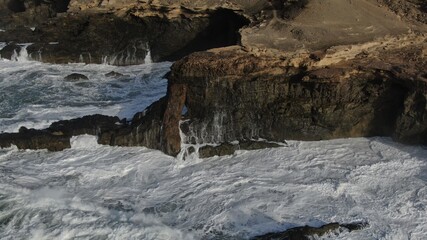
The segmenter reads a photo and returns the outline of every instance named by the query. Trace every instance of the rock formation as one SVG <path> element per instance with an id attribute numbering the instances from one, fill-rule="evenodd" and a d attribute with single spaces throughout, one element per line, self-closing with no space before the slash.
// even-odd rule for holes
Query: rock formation
<path id="1" fill-rule="evenodd" d="M 161 150 L 170 155 L 188 155 L 197 150 L 203 156 L 232 153 L 247 142 L 264 141 L 256 144 L 269 146 L 268 141 L 282 142 L 287 139 L 316 140 L 347 137 L 388 136 L 405 143 L 416 144 L 427 144 L 427 29 L 425 20 L 426 6 L 423 1 L 379 0 L 342 1 L 334 0 L 221 1 L 217 0 L 199 1 L 159 0 L 135 2 L 128 0 L 110 2 L 74 0 L 67 7 L 67 12 L 62 13 L 51 5 L 46 6 L 54 13 L 41 20 L 34 31 L 16 24 L 0 33 L 0 39 L 11 43 L 1 51 L 3 56 L 19 47 L 15 43 L 19 37 L 35 43 L 26 48 L 31 53 L 41 52 L 41 60 L 51 62 L 83 61 L 88 62 L 108 62 L 119 65 L 141 63 L 149 49 L 154 60 L 177 59 L 194 51 L 205 50 L 188 55 L 175 63 L 168 75 L 169 83 L 167 96 L 152 105 L 145 111 L 136 115 L 131 122 L 113 120 L 121 124 L 108 124 L 99 131 L 85 130 L 76 132 L 93 134 L 99 136 L 99 143 L 123 146 L 145 146 Z M 34 6 L 24 1 L 25 8 L 7 6 L 12 17 L 21 12 L 42 7 L 47 3 Z M 27 131 L 13 135 L 2 135 L 3 147 L 14 143 L 13 138 L 21 139 Z M 51 128 L 41 131 L 30 131 L 41 136 L 52 133 Z M 103 125 L 103 121 L 96 117 L 92 126 Z M 75 42 L 74 47 L 65 50 L 63 45 Z M 114 38 L 119 31 L 126 38 Z M 59 147 L 49 147 L 53 150 L 69 146 L 64 144 Z M 70 137 L 75 134 L 68 131 L 64 136 Z"/>
<path id="2" fill-rule="evenodd" d="M 0 11 L 5 12 L 0 18 L 0 29 L 6 30 L 0 33 L 0 42 L 7 42 L 8 46 L 0 50 L 1 56 L 8 58 L 12 55 L 13 51 L 19 52 L 21 48 L 18 43 L 33 43 L 26 49 L 31 59 L 51 63 L 83 62 L 88 63 L 106 63 L 118 65 L 142 64 L 149 50 L 154 61 L 176 60 L 192 52 L 236 44 L 239 40 L 238 30 L 249 22 L 246 18 L 231 10 L 222 8 L 188 9 L 180 5 L 158 5 L 153 3 L 129 1 L 112 5 L 97 2 L 97 4 L 83 1 L 71 1 L 67 13 L 61 10 L 54 4 L 64 4 L 70 1 L 63 1 L 41 2 L 35 5 L 33 1 L 9 0 L 9 3 L 21 3 L 25 6 L 18 11 L 10 8 L 9 4 L 0 4 Z"/>
<path id="3" fill-rule="evenodd" d="M 53 123 L 49 128 L 41 130 L 21 128 L 18 133 L 0 133 L 0 147 L 16 146 L 20 149 L 44 149 L 59 151 L 71 147 L 70 140 L 72 136 L 88 134 L 97 136 L 100 144 L 116 146 L 142 146 L 161 150 L 167 154 L 185 159 L 193 154 L 202 157 L 232 154 L 237 150 L 285 146 L 285 140 L 316 140 L 355 137 L 388 136 L 402 143 L 427 145 L 427 3 L 422 0 L 233 0 L 140 0 L 56 0 L 52 1 L 0 0 L 0 42 L 7 42 L 0 52 L 2 57 L 13 58 L 22 48 L 27 51 L 32 59 L 54 63 L 78 62 L 123 65 L 144 63 L 149 51 L 154 61 L 176 60 L 168 76 L 168 94 L 129 120 L 97 115 Z M 306 239 L 310 236 L 326 234 L 331 231 L 363 229 L 367 224 L 343 224 L 333 223 L 316 228 L 306 226 L 290 229 L 284 232 L 267 234 L 253 239 Z M 86 77 L 76 74 L 68 76 L 68 81 L 77 81 Z M 106 77 L 118 77 L 118 73 L 112 72 Z"/>
<path id="4" fill-rule="evenodd" d="M 279 142 L 286 139 L 309 140 L 371 136 L 391 136 L 400 142 L 427 144 L 427 63 L 425 54 L 426 36 L 413 35 L 411 40 L 412 44 L 405 44 L 409 39 L 390 39 L 377 46 L 349 46 L 329 50 L 319 56 L 316 52 L 293 56 L 277 58 L 277 56 L 268 54 L 257 56 L 240 48 L 219 49 L 193 54 L 175 63 L 169 76 L 170 84 L 187 84 L 187 92 L 185 105 L 188 110 L 186 128 L 187 141 L 194 144 L 203 142 L 218 143 L 260 138 Z"/>

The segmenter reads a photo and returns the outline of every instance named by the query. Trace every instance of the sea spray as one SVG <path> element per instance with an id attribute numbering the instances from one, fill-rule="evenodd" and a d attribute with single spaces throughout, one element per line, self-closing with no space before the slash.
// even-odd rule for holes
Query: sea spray
<path id="1" fill-rule="evenodd" d="M 144 63 L 147 64 L 152 64 L 153 62 L 151 54 L 151 51 L 149 47 L 147 47 L 147 51 L 146 55 L 144 59 Z"/>
<path id="2" fill-rule="evenodd" d="M 27 47 L 33 44 L 34 43 L 22 43 L 24 44 L 19 44 L 17 45 L 21 48 L 20 49 L 18 53 L 15 48 L 13 51 L 13 55 L 12 53 L 11 60 L 13 61 L 17 61 L 22 62 L 29 61 L 30 59 L 28 54 Z"/>
<path id="3" fill-rule="evenodd" d="M 103 56 L 101 59 L 102 64 L 123 66 L 128 65 L 145 64 L 149 64 L 153 63 L 151 56 L 151 53 L 150 48 L 147 43 L 145 49 L 146 53 L 144 58 L 142 58 L 138 57 L 138 51 L 142 49 L 138 45 L 137 47 L 138 43 L 134 43 L 134 44 L 129 46 L 125 49 L 121 51 L 114 53 L 110 55 Z"/>

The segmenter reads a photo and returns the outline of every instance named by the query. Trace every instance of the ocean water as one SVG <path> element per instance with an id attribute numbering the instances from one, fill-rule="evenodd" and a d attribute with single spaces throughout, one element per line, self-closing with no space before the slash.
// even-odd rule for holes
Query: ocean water
<path id="1" fill-rule="evenodd" d="M 137 112 L 143 111 L 146 107 L 166 94 L 167 80 L 163 78 L 172 64 L 167 62 L 163 63 L 121 67 L 107 65 L 83 64 L 54 65 L 31 61 L 14 61 L 0 60 L 0 131 L 15 132 L 22 125 L 35 128 L 43 128 L 49 126 L 54 120 L 68 119 L 97 113 L 125 118 L 130 118 Z M 73 73 L 85 74 L 90 80 L 72 82 L 63 80 L 66 76 Z M 108 77 L 104 75 L 112 71 L 125 75 L 121 77 Z"/>
<path id="2" fill-rule="evenodd" d="M 202 160 L 194 158 L 184 161 L 167 156 L 161 152 L 144 148 L 124 148 L 97 145 L 95 137 L 83 135 L 72 138 L 72 148 L 61 152 L 19 150 L 14 147 L 0 150 L 0 239 L 172 239 L 176 240 L 207 239 L 248 239 L 254 236 L 304 225 L 318 226 L 332 222 L 346 223 L 364 221 L 370 226 L 360 231 L 333 233 L 320 239 L 425 239 L 427 232 L 427 148 L 419 146 L 407 146 L 396 143 L 387 138 L 364 138 L 311 142 L 288 141 L 288 147 L 251 151 L 239 151 L 233 156 L 211 158 Z M 104 65 L 86 65 L 80 64 L 54 65 L 28 61 L 14 61 L 0 60 L 0 131 L 17 131 L 20 126 L 44 128 L 54 121 L 98 113 L 128 118 L 165 94 L 167 82 L 164 77 L 172 63 L 151 63 L 137 66 L 119 67 Z M 89 77 L 89 81 L 69 82 L 63 80 L 70 73 L 82 73 Z M 104 77 L 111 70 L 128 76 L 116 78 Z"/>

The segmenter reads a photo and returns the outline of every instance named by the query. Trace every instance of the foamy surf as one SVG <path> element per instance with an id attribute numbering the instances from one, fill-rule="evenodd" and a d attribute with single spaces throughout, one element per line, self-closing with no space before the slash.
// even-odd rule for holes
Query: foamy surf
<path id="1" fill-rule="evenodd" d="M 21 125 L 30 128 L 45 128 L 54 121 L 74 118 L 94 114 L 99 114 L 115 116 L 122 118 L 132 118 L 135 113 L 142 111 L 153 102 L 166 94 L 167 82 L 164 75 L 170 67 L 170 63 L 155 63 L 124 67 L 119 67 L 107 65 L 81 64 L 55 65 L 31 62 L 0 61 L 0 93 L 0 131 L 11 132 L 16 132 Z M 75 82 L 68 82 L 64 80 L 65 76 L 76 72 L 86 75 L 90 80 Z M 112 71 L 124 74 L 120 77 L 108 77 L 104 75 Z"/>
<path id="2" fill-rule="evenodd" d="M 332 222 L 368 222 L 370 227 L 362 230 L 327 236 L 322 239 L 422 239 L 427 233 L 427 184 L 427 148 L 400 145 L 387 138 L 365 138 L 310 142 L 288 141 L 288 147 L 250 151 L 238 151 L 235 155 L 202 160 L 193 155 L 184 161 L 144 147 L 123 148 L 98 145 L 95 136 L 82 135 L 71 138 L 72 148 L 59 152 L 19 150 L 15 147 L 0 150 L 0 239 L 7 239 L 186 239 L 248 239 L 254 236 L 304 225 L 317 226 Z M 86 65 L 82 64 L 54 65 L 31 62 L 0 61 L 0 125 L 0 131 L 16 130 L 22 125 L 41 128 L 56 120 L 72 118 L 94 113 L 130 117 L 164 95 L 167 83 L 163 77 L 170 67 L 170 63 L 154 63 L 137 66 L 117 67 L 106 65 Z M 64 77 L 74 72 L 85 74 L 90 80 L 77 84 L 64 81 Z M 115 78 L 104 76 L 112 70 L 129 76 Z"/>
<path id="3" fill-rule="evenodd" d="M 289 147 L 254 151 L 246 151 L 230 157 L 217 157 L 190 164 L 182 163 L 157 151 L 141 148 L 127 148 L 98 146 L 94 137 L 80 136 L 73 139 L 73 148 L 62 152 L 52 153 L 44 151 L 19 151 L 13 148 L 1 153 L 0 204 L 2 211 L 0 218 L 0 238 L 5 239 L 11 238 L 52 239 L 95 238 L 120 239 L 219 239 L 244 239 L 264 233 L 307 224 L 317 226 L 330 222 L 368 221 L 371 226 L 364 230 L 334 235 L 332 239 L 397 239 L 410 235 L 412 239 L 421 239 L 425 234 L 426 214 L 424 210 L 427 204 L 426 172 L 427 148 L 402 146 L 384 138 L 362 139 L 349 139 L 315 142 L 290 142 Z"/>

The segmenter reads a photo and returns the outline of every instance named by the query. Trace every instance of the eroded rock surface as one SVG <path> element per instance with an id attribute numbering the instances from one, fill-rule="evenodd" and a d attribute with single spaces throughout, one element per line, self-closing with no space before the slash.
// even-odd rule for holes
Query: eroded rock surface
<path id="1" fill-rule="evenodd" d="M 11 46 L 0 49 L 1 57 L 11 58 L 13 51 L 19 52 L 22 48 L 16 44 L 21 43 L 34 43 L 26 49 L 30 59 L 52 63 L 82 62 L 87 63 L 107 63 L 117 65 L 144 64 L 149 50 L 154 61 L 176 60 L 192 52 L 237 44 L 239 40 L 238 30 L 250 21 L 233 10 L 218 8 L 188 9 L 179 5 L 161 5 L 153 3 L 131 1 L 122 4 L 118 2 L 111 7 L 97 2 L 96 7 L 85 1 L 71 1 L 71 6 L 80 5 L 79 9 L 72 7 L 66 12 L 58 13 L 53 5 L 44 2 L 34 5 L 32 1 L 25 1 L 26 6 L 21 13 L 10 10 L 7 4 L 0 5 L 0 9 L 6 13 L 0 17 L 0 29 L 5 30 L 0 32 L 0 42 L 5 42 Z M 46 8 L 49 13 L 39 12 Z"/>
<path id="2" fill-rule="evenodd" d="M 218 143 L 260 138 L 279 142 L 286 139 L 307 140 L 316 140 L 338 138 L 376 136 L 391 136 L 395 139 L 407 143 L 427 144 L 427 91 L 425 43 L 426 35 L 414 35 L 411 40 L 412 44 L 406 44 L 408 39 L 396 38 L 388 42 L 387 46 L 379 45 L 365 52 L 363 46 L 327 50 L 324 54 L 306 53 L 296 56 L 256 55 L 239 48 L 220 49 L 193 54 L 174 64 L 169 79 L 171 84 L 187 84 L 186 107 L 188 111 L 187 142 L 201 143 L 206 142 Z"/>

